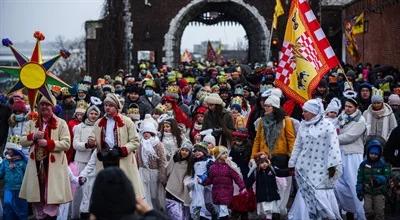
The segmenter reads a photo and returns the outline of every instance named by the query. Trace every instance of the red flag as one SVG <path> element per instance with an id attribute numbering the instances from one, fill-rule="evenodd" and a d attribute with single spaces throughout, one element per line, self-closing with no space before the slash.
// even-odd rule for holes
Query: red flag
<path id="1" fill-rule="evenodd" d="M 217 55 L 215 51 L 212 46 L 211 42 L 209 41 L 208 40 L 207 51 L 207 55 L 206 53 L 207 59 L 207 61 L 213 62 L 216 61 L 217 57 Z"/>

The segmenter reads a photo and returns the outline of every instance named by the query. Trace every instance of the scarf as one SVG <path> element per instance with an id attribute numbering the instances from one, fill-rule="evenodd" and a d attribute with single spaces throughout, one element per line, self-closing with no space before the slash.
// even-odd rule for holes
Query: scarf
<path id="1" fill-rule="evenodd" d="M 263 120 L 263 126 L 266 139 L 266 143 L 269 148 L 270 152 L 272 152 L 275 147 L 275 144 L 277 140 L 283 126 L 283 122 L 282 121 L 278 122 L 275 120 L 271 114 L 267 115 L 266 115 L 262 118 Z"/>
<path id="2" fill-rule="evenodd" d="M 90 121 L 87 117 L 87 119 L 85 119 L 84 123 L 89 126 L 93 126 L 94 125 L 96 121 L 92 121 L 94 122 Z"/>
<path id="3" fill-rule="evenodd" d="M 339 125 L 341 129 L 351 122 L 353 121 L 358 122 L 362 115 L 360 110 L 357 109 L 353 114 L 349 115 L 348 115 L 344 112 L 338 117 Z"/>
<path id="4" fill-rule="evenodd" d="M 156 153 L 154 147 L 158 144 L 160 143 L 159 137 L 155 136 L 145 140 L 143 137 L 140 142 L 142 148 L 141 150 L 141 154 L 144 167 L 148 168 L 149 166 L 149 161 L 152 159 L 159 159 L 159 158 Z"/>
<path id="5" fill-rule="evenodd" d="M 379 125 L 377 124 L 376 120 L 380 120 L 378 119 L 383 118 L 382 127 L 382 132 L 381 137 L 382 137 L 386 140 L 388 139 L 389 135 L 389 128 L 390 124 L 389 119 L 390 119 L 389 115 L 391 111 L 390 107 L 385 103 L 382 109 L 376 111 L 372 109 L 372 105 L 365 111 L 370 111 L 366 115 L 366 120 L 368 127 L 367 126 L 368 131 L 368 135 L 372 134 L 377 132 L 378 128 Z M 375 118 L 374 122 L 373 124 L 373 118 Z"/>
<path id="6" fill-rule="evenodd" d="M 308 121 L 305 120 L 301 121 L 301 125 L 304 126 L 308 126 L 306 127 L 317 124 L 323 117 L 323 116 L 324 115 L 320 114 L 316 116 L 315 117 Z"/>

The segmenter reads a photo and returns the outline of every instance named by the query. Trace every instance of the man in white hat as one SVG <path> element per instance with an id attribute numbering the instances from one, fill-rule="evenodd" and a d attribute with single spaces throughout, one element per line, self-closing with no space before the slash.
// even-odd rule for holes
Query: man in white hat
<path id="1" fill-rule="evenodd" d="M 37 219 L 50 218 L 55 218 L 58 212 L 58 208 L 59 204 L 67 203 L 72 200 L 72 196 L 70 182 L 68 174 L 67 159 L 65 153 L 70 147 L 70 136 L 67 124 L 64 120 L 59 118 L 53 114 L 53 109 L 56 102 L 55 98 L 51 95 L 51 101 L 43 96 L 38 103 L 38 111 L 39 115 L 36 121 L 30 120 L 26 126 L 20 144 L 24 147 L 30 147 L 29 156 L 27 167 L 24 177 L 19 196 L 25 199 L 32 204 L 35 215 Z"/>
<path id="2" fill-rule="evenodd" d="M 113 93 L 109 93 L 104 100 L 104 105 L 105 115 L 102 117 L 95 123 L 92 136 L 96 138 L 88 140 L 88 145 L 92 146 L 96 144 L 96 167 L 96 171 L 98 172 L 105 167 L 110 166 L 119 166 L 131 181 L 137 197 L 143 197 L 143 189 L 142 182 L 139 175 L 135 155 L 135 151 L 139 145 L 139 138 L 135 125 L 131 119 L 119 113 L 122 108 L 122 106 L 117 96 Z"/>
<path id="3" fill-rule="evenodd" d="M 335 183 L 341 173 L 342 163 L 337 133 L 335 128 L 329 121 L 324 118 L 324 108 L 321 99 L 313 99 L 306 102 L 303 107 L 303 115 L 304 119 L 301 123 L 288 166 L 291 172 L 295 172 L 296 179 L 299 186 L 299 190 L 288 217 L 290 219 L 341 219 L 337 201 L 335 197 L 334 190 Z"/>

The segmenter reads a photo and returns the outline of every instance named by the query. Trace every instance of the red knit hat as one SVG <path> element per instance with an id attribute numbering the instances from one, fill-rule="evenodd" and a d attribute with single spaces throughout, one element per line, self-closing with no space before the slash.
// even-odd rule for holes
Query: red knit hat
<path id="1" fill-rule="evenodd" d="M 184 87 L 189 85 L 186 79 L 181 79 L 178 81 L 178 85 L 180 89 L 183 89 Z"/>
<path id="2" fill-rule="evenodd" d="M 26 105 L 24 101 L 20 100 L 18 100 L 14 102 L 12 106 L 13 113 L 14 112 L 21 112 L 26 113 L 27 111 Z"/>

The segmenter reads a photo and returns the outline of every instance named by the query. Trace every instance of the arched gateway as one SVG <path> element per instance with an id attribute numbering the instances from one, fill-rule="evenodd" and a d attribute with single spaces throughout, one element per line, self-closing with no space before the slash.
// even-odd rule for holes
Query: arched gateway
<path id="1" fill-rule="evenodd" d="M 218 12 L 221 17 L 218 21 L 232 21 L 240 23 L 245 29 L 249 41 L 248 60 L 251 62 L 265 62 L 267 59 L 267 49 L 269 49 L 269 43 L 270 32 L 266 24 L 267 24 L 266 20 L 255 6 L 249 4 L 242 0 L 193 0 L 185 6 L 181 8 L 174 18 L 169 23 L 169 28 L 164 37 L 164 44 L 163 48 L 164 54 L 163 61 L 170 65 L 174 66 L 179 62 L 181 38 L 184 30 L 188 23 L 195 20 L 197 18 L 202 14 L 208 12 Z"/>

